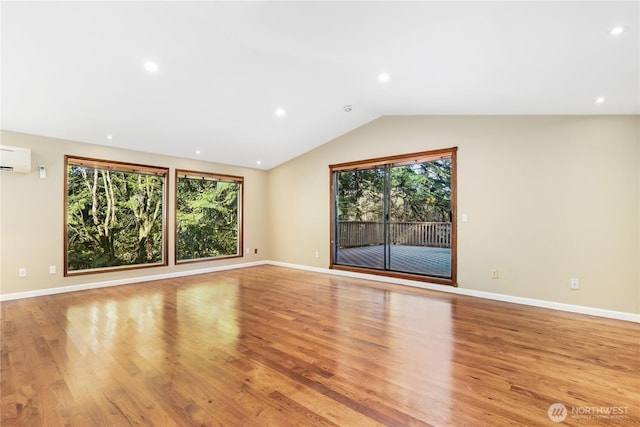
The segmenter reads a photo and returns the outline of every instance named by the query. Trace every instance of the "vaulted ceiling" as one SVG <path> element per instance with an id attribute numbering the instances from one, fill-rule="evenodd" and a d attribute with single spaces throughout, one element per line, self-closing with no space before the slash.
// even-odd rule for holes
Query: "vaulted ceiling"
<path id="1" fill-rule="evenodd" d="M 392 115 L 632 114 L 640 114 L 640 5 L 637 1 L 567 2 L 526 1 L 522 2 L 199 2 L 1 2 L 1 125 L 3 129 L 262 169 L 271 168 L 381 116 Z"/>

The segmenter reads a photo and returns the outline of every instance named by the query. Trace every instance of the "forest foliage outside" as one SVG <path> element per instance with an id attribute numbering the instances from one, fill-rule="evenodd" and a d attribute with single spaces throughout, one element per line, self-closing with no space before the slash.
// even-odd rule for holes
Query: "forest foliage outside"
<path id="1" fill-rule="evenodd" d="M 444 159 L 407 165 L 393 166 L 387 169 L 383 167 L 337 172 L 337 207 L 338 221 L 365 221 L 382 222 L 384 217 L 385 182 L 389 180 L 387 191 L 389 195 L 389 217 L 392 222 L 451 222 L 452 170 L 452 159 Z"/>
<path id="2" fill-rule="evenodd" d="M 166 262 L 164 249 L 165 195 L 166 169 L 158 173 L 136 172 L 135 165 L 127 166 L 121 165 L 117 168 L 109 167 L 91 167 L 69 158 L 67 165 L 66 244 L 67 254 L 66 271 L 70 272 L 146 264 L 155 265 Z"/>
<path id="3" fill-rule="evenodd" d="M 183 261 L 240 255 L 240 241 L 241 187 L 242 183 L 241 179 L 213 179 L 206 177 L 193 177 L 184 175 L 177 177 L 176 223 L 176 261 Z"/>

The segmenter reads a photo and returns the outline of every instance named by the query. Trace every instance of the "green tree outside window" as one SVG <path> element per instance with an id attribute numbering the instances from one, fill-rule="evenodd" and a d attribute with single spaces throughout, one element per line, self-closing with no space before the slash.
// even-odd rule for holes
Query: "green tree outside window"
<path id="1" fill-rule="evenodd" d="M 92 272 L 96 270 L 144 266 L 166 265 L 165 237 L 165 185 L 168 169 L 90 159 L 66 157 L 66 221 L 65 226 L 66 248 L 65 274 Z"/>
<path id="2" fill-rule="evenodd" d="M 204 260 L 213 258 L 241 256 L 241 200 L 243 179 L 239 177 L 184 171 L 176 171 L 176 262 L 185 261 Z"/>

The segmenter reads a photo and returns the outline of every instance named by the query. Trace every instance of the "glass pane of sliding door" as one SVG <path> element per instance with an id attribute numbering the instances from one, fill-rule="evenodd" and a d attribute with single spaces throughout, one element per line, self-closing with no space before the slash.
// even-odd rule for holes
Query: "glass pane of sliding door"
<path id="1" fill-rule="evenodd" d="M 451 221 L 452 217 L 451 194 L 451 159 L 440 159 L 439 160 L 413 163 L 406 165 L 394 165 L 390 169 L 388 232 L 387 269 L 395 271 L 441 278 L 451 278 L 451 250 L 452 232 Z"/>
<path id="2" fill-rule="evenodd" d="M 372 168 L 370 169 L 340 172 L 336 174 L 336 214 L 335 247 L 334 251 L 337 263 L 351 266 L 378 269 L 385 269 L 384 192 L 385 168 Z"/>
<path id="3" fill-rule="evenodd" d="M 333 228 L 332 265 L 381 270 L 390 274 L 403 273 L 443 279 L 445 283 L 455 282 L 455 243 L 453 218 L 455 209 L 454 189 L 455 185 L 455 150 L 434 155 L 428 154 L 415 158 L 396 157 L 385 163 L 375 165 L 373 161 L 354 167 L 338 165 L 333 166 Z"/>

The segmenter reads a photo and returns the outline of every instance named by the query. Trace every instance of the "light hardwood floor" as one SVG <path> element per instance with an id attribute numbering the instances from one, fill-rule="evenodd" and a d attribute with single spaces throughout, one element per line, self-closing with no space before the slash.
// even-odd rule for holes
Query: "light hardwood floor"
<path id="1" fill-rule="evenodd" d="M 262 266 L 195 276 L 12 301 L 2 303 L 1 370 L 1 426 L 9 426 L 350 426 L 469 426 L 630 425 L 640 423 L 640 324 L 604 319 L 273 266 Z M 563 423 L 555 425 L 547 414 L 552 403 L 562 403 L 569 411 Z"/>

